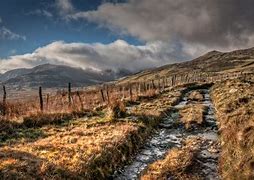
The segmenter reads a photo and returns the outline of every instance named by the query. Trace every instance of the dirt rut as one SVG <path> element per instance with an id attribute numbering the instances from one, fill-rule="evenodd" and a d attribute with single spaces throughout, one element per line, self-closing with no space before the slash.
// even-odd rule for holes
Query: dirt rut
<path id="1" fill-rule="evenodd" d="M 203 179 L 219 179 L 218 171 L 217 167 L 220 148 L 218 143 L 216 119 L 215 119 L 213 106 L 210 99 L 209 93 L 209 89 L 197 89 L 202 94 L 204 98 L 200 101 L 195 103 L 195 100 L 190 100 L 189 95 L 195 90 L 191 90 L 185 94 L 180 103 L 173 107 L 173 108 L 162 121 L 159 126 L 155 131 L 153 135 L 144 145 L 140 150 L 138 154 L 133 158 L 131 163 L 123 168 L 115 172 L 112 179 L 124 179 L 128 180 L 133 179 L 140 179 L 142 175 L 146 174 L 149 167 L 151 165 L 157 161 L 164 159 L 166 155 L 171 149 L 176 148 L 180 149 L 184 146 L 184 142 L 189 138 L 196 138 L 200 139 L 200 145 L 198 150 L 191 164 L 192 167 L 187 168 L 189 172 Z M 197 103 L 206 107 L 206 110 L 203 115 L 203 124 L 193 124 L 187 130 L 182 122 L 181 117 L 179 113 L 180 110 L 191 104 L 195 104 Z M 174 174 L 170 173 L 169 172 L 168 179 L 174 178 Z"/>

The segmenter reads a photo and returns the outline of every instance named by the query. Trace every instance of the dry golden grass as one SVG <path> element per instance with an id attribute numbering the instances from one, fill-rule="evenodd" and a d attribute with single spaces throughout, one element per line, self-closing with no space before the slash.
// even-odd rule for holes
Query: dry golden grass
<path id="1" fill-rule="evenodd" d="M 53 113 L 49 114 L 43 113 L 38 113 L 38 114 L 26 117 L 23 118 L 23 125 L 26 127 L 40 127 L 44 125 L 53 124 L 59 124 L 65 122 L 65 121 L 73 119 L 82 117 L 87 116 L 87 117 L 92 116 L 96 114 L 96 112 L 82 111 L 78 112 L 64 113 Z"/>
<path id="2" fill-rule="evenodd" d="M 17 144 L 13 146 L 5 146 L 0 148 L 0 173 L 2 178 L 6 179 L 11 178 L 32 179 L 36 177 L 49 179 L 53 178 L 57 179 L 66 177 L 71 178 L 79 178 L 92 179 L 95 177 L 102 178 L 110 175 L 115 168 L 125 161 L 128 156 L 134 152 L 137 147 L 142 141 L 142 137 L 144 134 L 141 130 L 145 127 L 141 124 L 122 122 L 112 124 L 108 122 L 102 123 L 89 123 L 81 120 L 69 125 L 58 128 L 50 127 L 46 128 L 47 137 L 38 140 L 34 142 L 22 144 Z"/>
<path id="3" fill-rule="evenodd" d="M 238 79 L 236 80 L 229 80 L 224 82 L 218 83 L 212 88 L 212 99 L 214 103 L 216 110 L 216 115 L 219 123 L 220 131 L 220 138 L 222 146 L 222 150 L 220 160 L 220 168 L 222 175 L 223 179 L 254 179 L 254 82 L 242 79 Z"/>
<path id="4" fill-rule="evenodd" d="M 130 113 L 135 115 L 138 116 L 146 115 L 147 116 L 156 116 L 160 117 L 165 110 L 174 105 L 178 103 L 181 97 L 182 93 L 186 88 L 182 87 L 177 88 L 179 89 L 168 89 L 163 92 L 163 93 L 152 98 L 144 99 L 143 100 L 139 105 L 134 107 Z"/>
<path id="5" fill-rule="evenodd" d="M 198 91 L 196 90 L 197 91 L 192 91 L 188 97 L 188 100 L 195 101 L 203 101 L 204 99 L 204 95 Z"/>
<path id="6" fill-rule="evenodd" d="M 94 108 L 104 104 L 101 99 L 101 95 L 96 91 L 85 91 L 83 92 L 78 92 L 72 93 L 71 97 L 71 105 L 69 104 L 68 97 L 66 93 L 62 93 L 43 97 L 43 101 L 44 108 L 43 112 L 41 112 L 40 107 L 39 98 L 35 96 L 35 97 L 27 99 L 25 99 L 17 101 L 9 100 L 7 97 L 7 103 L 5 107 L 6 111 L 5 119 L 11 119 L 19 121 L 22 121 L 24 117 L 40 115 L 43 113 L 48 114 L 55 114 L 68 113 L 86 111 L 90 110 L 90 111 L 94 109 Z M 0 111 L 3 109 L 1 105 L 0 106 Z"/>
<path id="7" fill-rule="evenodd" d="M 67 121 L 58 125 L 54 123 L 47 123 L 43 126 L 37 125 L 37 128 L 27 128 L 27 132 L 22 132 L 25 130 L 19 130 L 15 136 L 16 140 L 11 139 L 8 143 L 1 143 L 0 152 L 0 176 L 4 179 L 32 179 L 36 178 L 43 179 L 104 179 L 109 177 L 114 170 L 126 163 L 148 136 L 151 131 L 152 127 L 158 124 L 161 118 L 171 106 L 171 104 L 180 99 L 182 89 L 177 90 L 168 91 L 152 100 L 153 104 L 153 119 L 150 113 L 145 114 L 136 121 L 131 122 L 127 117 L 125 120 L 120 112 L 123 112 L 125 107 L 122 102 L 114 103 L 111 108 L 114 112 L 114 121 L 103 116 L 99 117 L 95 116 L 85 119 L 80 119 L 73 121 Z M 141 100 L 141 103 L 136 105 L 138 109 L 142 109 L 146 112 L 150 111 L 150 105 L 144 105 Z M 170 102 L 161 108 L 161 100 Z M 43 123 L 43 117 L 38 123 Z M 144 119 L 149 122 L 143 124 Z M 31 126 L 35 126 L 33 123 Z"/>
<path id="8" fill-rule="evenodd" d="M 42 113 L 40 109 L 39 97 L 34 96 L 27 99 L 21 99 L 17 101 L 12 100 L 7 97 L 7 102 L 5 106 L 0 102 L 0 120 L 15 121 L 21 123 L 25 122 L 26 124 L 33 125 L 37 125 L 48 124 L 45 122 L 52 123 L 62 121 L 63 119 L 76 118 L 78 114 L 86 114 L 87 112 L 100 111 L 108 107 L 118 106 L 120 101 L 124 103 L 128 101 L 133 102 L 140 100 L 142 96 L 142 98 L 152 98 L 161 92 L 155 89 L 148 90 L 144 92 L 139 91 L 137 87 L 133 86 L 132 94 L 132 98 L 130 100 L 130 92 L 127 88 L 119 90 L 119 87 L 112 85 L 105 89 L 103 91 L 104 98 L 102 98 L 101 87 L 97 87 L 92 90 L 77 91 L 71 93 L 71 104 L 70 104 L 67 91 L 60 91 L 55 94 L 50 94 L 48 95 L 44 94 L 43 101 L 44 108 Z M 3 117 L 3 109 L 5 109 L 5 114 Z"/>
<path id="9" fill-rule="evenodd" d="M 108 106 L 106 114 L 106 119 L 108 119 L 110 121 L 115 121 L 119 118 L 123 118 L 126 114 L 126 106 L 124 102 L 120 100 L 116 100 L 118 99 L 115 100 L 110 102 L 110 104 Z"/>
<path id="10" fill-rule="evenodd" d="M 179 111 L 180 117 L 180 121 L 184 124 L 186 129 L 192 128 L 190 127 L 194 124 L 202 125 L 204 119 L 204 115 L 207 110 L 207 107 L 201 104 L 191 104 L 187 105 Z"/>
<path id="11" fill-rule="evenodd" d="M 193 161 L 200 146 L 201 140 L 196 138 L 190 138 L 186 140 L 185 144 L 186 145 L 181 148 L 174 148 L 170 150 L 169 150 L 164 159 L 156 161 L 149 166 L 146 171 L 141 178 L 141 180 L 156 180 L 160 179 L 165 180 L 169 178 L 178 179 L 200 179 L 199 177 L 194 175 L 191 171 L 189 171 L 190 167 L 193 165 Z"/>

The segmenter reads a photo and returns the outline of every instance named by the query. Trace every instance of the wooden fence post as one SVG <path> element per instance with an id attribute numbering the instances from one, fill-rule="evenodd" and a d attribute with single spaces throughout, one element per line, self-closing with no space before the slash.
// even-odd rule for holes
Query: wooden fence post
<path id="1" fill-rule="evenodd" d="M 184 82 L 187 83 L 188 83 L 188 74 L 186 74 L 185 77 Z"/>
<path id="2" fill-rule="evenodd" d="M 155 89 L 156 89 L 155 82 L 154 84 L 154 80 L 152 80 L 152 88 Z"/>
<path id="3" fill-rule="evenodd" d="M 43 112 L 43 102 L 42 91 L 42 87 L 39 87 L 39 94 L 40 108 L 41 112 Z"/>
<path id="4" fill-rule="evenodd" d="M 84 108 L 81 96 L 80 95 L 79 91 L 77 91 L 77 95 L 79 99 L 81 106 L 81 110 L 84 110 Z"/>
<path id="5" fill-rule="evenodd" d="M 101 94 L 103 102 L 105 102 L 105 97 L 104 96 L 103 89 L 100 89 Z"/>
<path id="6" fill-rule="evenodd" d="M 162 89 L 164 92 L 166 85 L 166 80 L 165 79 L 167 78 L 163 77 L 162 82 Z"/>
<path id="7" fill-rule="evenodd" d="M 49 94 L 47 94 L 46 99 L 46 109 L 49 110 Z"/>
<path id="8" fill-rule="evenodd" d="M 159 80 L 158 78 L 158 89 L 160 93 L 161 87 L 160 78 Z"/>
<path id="9" fill-rule="evenodd" d="M 68 97 L 69 107 L 70 107 L 72 103 L 71 100 L 71 83 L 68 83 Z"/>
<path id="10" fill-rule="evenodd" d="M 132 86 L 130 82 L 129 87 L 130 99 L 132 102 Z"/>
<path id="11" fill-rule="evenodd" d="M 137 81 L 135 84 L 135 92 L 138 97 L 139 94 L 139 87 Z"/>
<path id="12" fill-rule="evenodd" d="M 6 96 L 7 98 L 6 88 L 7 87 L 3 86 L 3 116 L 7 115 L 6 114 Z"/>
<path id="13" fill-rule="evenodd" d="M 147 89 L 147 86 L 145 80 L 143 83 L 143 93 L 146 93 Z"/>
<path id="14" fill-rule="evenodd" d="M 171 79 L 171 86 L 174 86 L 175 82 L 174 84 L 174 76 L 172 76 Z"/>

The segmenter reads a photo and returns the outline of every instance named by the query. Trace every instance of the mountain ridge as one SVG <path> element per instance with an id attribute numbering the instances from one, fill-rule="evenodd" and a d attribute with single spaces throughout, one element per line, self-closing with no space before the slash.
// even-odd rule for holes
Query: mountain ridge
<path id="1" fill-rule="evenodd" d="M 80 86 L 87 86 L 105 82 L 114 80 L 117 78 L 122 76 L 121 72 L 117 73 L 113 71 L 109 70 L 98 72 L 91 69 L 84 69 L 73 67 L 63 65 L 47 64 L 36 66 L 30 69 L 26 69 L 24 68 L 12 70 L 5 73 L 0 76 L 0 81 L 4 84 L 16 88 L 35 87 L 42 86 L 47 88 L 56 87 L 64 87 L 67 83 L 71 82 L 75 86 L 79 87 Z M 123 72 L 126 73 L 128 72 Z"/>
<path id="2" fill-rule="evenodd" d="M 108 69 L 104 71 L 98 72 L 91 69 L 84 69 L 62 65 L 46 64 L 40 65 L 30 69 L 22 68 L 12 70 L 0 75 L 0 82 L 16 88 L 27 87 L 36 87 L 40 86 L 49 87 L 64 87 L 69 82 L 73 83 L 74 86 L 86 86 L 98 84 L 111 81 L 115 81 L 117 83 L 126 83 L 132 81 L 144 81 L 153 79 L 159 76 L 167 76 L 182 73 L 191 73 L 200 72 L 205 73 L 214 72 L 218 73 L 219 72 L 244 68 L 251 68 L 253 71 L 254 65 L 254 47 L 251 48 L 236 50 L 228 52 L 222 52 L 214 50 L 204 54 L 192 60 L 178 63 L 170 64 L 133 73 L 125 69 L 120 70 L 117 72 Z"/>
<path id="3" fill-rule="evenodd" d="M 134 82 L 139 81 L 145 81 L 155 79 L 159 76 L 161 77 L 166 76 L 171 76 L 177 74 L 190 73 L 211 73 L 209 72 L 215 73 L 219 73 L 225 71 L 239 70 L 244 68 L 245 70 L 248 69 L 254 70 L 254 47 L 246 49 L 242 49 L 226 52 L 222 52 L 214 50 L 206 53 L 198 57 L 188 61 L 171 64 L 169 64 L 159 67 L 148 70 L 143 71 L 134 75 L 131 75 L 120 80 L 119 83 L 126 83 L 132 81 Z"/>

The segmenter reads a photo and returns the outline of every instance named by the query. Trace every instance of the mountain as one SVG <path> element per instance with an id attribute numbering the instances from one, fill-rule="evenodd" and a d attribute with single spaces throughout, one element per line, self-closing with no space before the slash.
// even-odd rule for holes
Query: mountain
<path id="1" fill-rule="evenodd" d="M 248 48 L 250 49 L 245 49 L 228 52 L 211 51 L 197 58 L 190 61 L 179 63 L 166 65 L 161 67 L 148 70 L 130 76 L 122 79 L 118 83 L 124 83 L 132 81 L 141 81 L 153 79 L 157 77 L 170 76 L 176 74 L 182 74 L 189 73 L 189 74 L 201 72 L 206 73 L 212 72 L 217 73 L 242 70 L 249 71 L 254 71 L 254 48 Z"/>
<path id="2" fill-rule="evenodd" d="M 0 81 L 3 82 L 13 78 L 19 77 L 18 76 L 26 74 L 30 72 L 30 69 L 20 68 L 21 69 L 17 69 L 11 70 L 3 74 L 0 74 Z"/>
<path id="3" fill-rule="evenodd" d="M 41 86 L 48 88 L 55 87 L 65 87 L 70 81 L 75 87 L 82 86 L 86 86 L 113 80 L 122 75 L 111 70 L 108 70 L 103 72 L 99 72 L 89 69 L 84 70 L 80 68 L 76 68 L 62 65 L 43 64 L 35 67 L 31 69 L 18 69 L 9 71 L 1 75 L 0 78 L 1 82 L 9 86 L 16 88 L 36 87 Z"/>
<path id="4" fill-rule="evenodd" d="M 122 69 L 117 72 L 109 69 L 102 72 L 99 72 L 89 69 L 84 70 L 80 68 L 76 68 L 62 65 L 58 65 L 46 64 L 37 66 L 31 69 L 20 69 L 12 70 L 0 75 L 0 81 L 9 86 L 15 88 L 22 88 L 43 86 L 47 88 L 54 87 L 66 87 L 66 84 L 70 82 L 75 86 L 86 86 L 114 80 L 123 77 L 125 77 L 116 82 L 119 83 L 127 83 L 131 81 L 141 81 L 153 79 L 157 77 L 170 76 L 176 74 L 195 73 L 200 72 L 204 73 L 213 72 L 218 73 L 228 71 L 247 70 L 254 71 L 254 47 L 249 49 L 246 49 L 228 52 L 211 51 L 193 60 L 185 62 L 166 65 L 161 67 L 147 70 L 131 75 L 131 72 L 125 69 Z"/>

